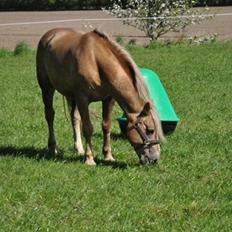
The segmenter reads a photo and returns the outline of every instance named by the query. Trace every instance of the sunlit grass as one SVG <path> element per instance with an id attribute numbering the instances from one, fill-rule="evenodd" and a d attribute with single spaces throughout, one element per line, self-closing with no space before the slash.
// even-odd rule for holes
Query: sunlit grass
<path id="1" fill-rule="evenodd" d="M 55 126 L 58 145 L 63 157 L 56 159 L 49 159 L 46 155 L 47 129 L 44 117 L 41 96 L 35 77 L 35 51 L 17 57 L 5 50 L 0 52 L 0 101 L 0 231 L 191 231 L 232 231 L 232 192 L 231 188 L 232 166 L 231 150 L 232 138 L 232 71 L 231 67 L 232 55 L 232 43 L 216 43 L 200 46 L 177 45 L 173 46 L 157 46 L 148 49 L 131 47 L 129 49 L 139 66 L 155 70 L 163 83 L 177 113 L 181 120 L 174 134 L 168 137 L 166 143 L 162 145 L 161 161 L 157 166 L 139 166 L 137 157 L 127 141 L 122 138 L 116 119 L 121 113 L 119 106 L 115 108 L 113 118 L 113 152 L 117 162 L 113 165 L 107 166 L 102 162 L 101 147 L 102 143 L 100 103 L 91 104 L 91 112 L 95 130 L 93 138 L 93 144 L 98 166 L 94 168 L 86 167 L 73 150 L 71 123 L 65 116 L 62 97 L 56 93 L 55 98 L 56 117 Z"/>

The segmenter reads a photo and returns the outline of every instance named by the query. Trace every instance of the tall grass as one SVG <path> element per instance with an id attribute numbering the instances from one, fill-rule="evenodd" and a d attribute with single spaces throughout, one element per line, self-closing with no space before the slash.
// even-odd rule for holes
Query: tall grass
<path id="1" fill-rule="evenodd" d="M 41 95 L 35 77 L 35 55 L 33 51 L 26 56 L 15 56 L 11 53 L 0 57 L 0 106 L 0 231 L 140 231 L 232 231 L 232 191 L 231 187 L 232 165 L 231 151 L 232 137 L 232 103 L 231 99 L 232 79 L 231 61 L 232 57 L 232 43 L 214 43 L 209 45 L 193 46 L 180 45 L 172 46 L 157 46 L 147 49 L 131 46 L 129 49 L 139 66 L 155 70 L 163 83 L 177 113 L 181 120 L 175 133 L 167 138 L 167 143 L 162 145 L 161 162 L 157 165 L 139 166 L 137 157 L 127 141 L 120 136 L 120 131 L 115 119 L 121 114 L 119 107 L 115 108 L 113 116 L 113 152 L 117 162 L 112 165 L 107 165 L 102 161 L 101 148 L 102 141 L 101 128 L 101 104 L 97 103 L 91 105 L 91 113 L 94 125 L 93 145 L 98 166 L 94 168 L 86 167 L 73 150 L 70 122 L 65 117 L 61 95 L 55 94 L 56 119 L 55 124 L 58 146 L 64 157 L 57 159 L 50 159 L 46 156 L 47 130 L 43 114 Z"/>

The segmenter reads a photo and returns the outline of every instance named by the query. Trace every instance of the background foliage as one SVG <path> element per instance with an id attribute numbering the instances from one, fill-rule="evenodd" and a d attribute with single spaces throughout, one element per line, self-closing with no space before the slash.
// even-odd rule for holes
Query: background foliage
<path id="1" fill-rule="evenodd" d="M 92 9 L 100 9 L 107 6 L 111 5 L 112 1 L 104 0 L 51 0 L 1 0 L 0 3 L 0 10 L 71 10 Z M 231 0 L 199 0 L 199 4 L 197 4 L 203 6 L 206 4 L 210 6 L 215 6 L 232 5 L 232 4 Z M 121 1 L 123 5 L 126 5 L 127 0 L 122 0 L 124 1 Z"/>
<path id="2" fill-rule="evenodd" d="M 71 10 L 92 9 L 99 9 L 103 6 L 107 6 L 110 2 L 106 0 L 86 0 L 88 1 L 80 0 L 1 0 L 0 3 L 0 9 L 3 10 L 55 10 Z"/>
<path id="3" fill-rule="evenodd" d="M 198 5 L 201 6 L 205 5 L 212 6 L 221 6 L 232 5 L 232 4 L 231 0 L 199 0 L 198 3 L 199 1 Z"/>

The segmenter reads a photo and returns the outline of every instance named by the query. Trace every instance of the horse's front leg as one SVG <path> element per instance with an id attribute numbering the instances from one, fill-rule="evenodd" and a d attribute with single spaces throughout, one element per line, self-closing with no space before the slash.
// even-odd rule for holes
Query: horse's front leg
<path id="1" fill-rule="evenodd" d="M 74 137 L 74 144 L 75 148 L 78 152 L 79 154 L 83 155 L 84 153 L 83 144 L 82 146 L 81 132 L 81 128 L 80 123 L 81 125 L 81 119 L 77 106 L 75 106 L 75 108 L 73 110 L 73 121 Z"/>
<path id="2" fill-rule="evenodd" d="M 86 143 L 85 154 L 84 152 L 85 158 L 85 163 L 88 165 L 92 165 L 90 166 L 96 165 L 96 164 L 93 157 L 92 147 L 91 143 L 91 139 L 93 132 L 93 127 L 90 118 L 88 107 L 88 102 L 87 102 L 83 99 L 79 99 L 77 100 L 78 110 L 79 110 L 83 126 L 83 133 Z"/>
<path id="3" fill-rule="evenodd" d="M 69 107 L 70 115 L 73 129 L 74 141 L 74 147 L 77 152 L 82 155 L 83 153 L 84 155 L 84 151 L 82 143 L 81 134 L 81 130 L 80 126 L 81 122 L 81 118 L 75 100 L 67 98 L 67 100 Z"/>
<path id="4" fill-rule="evenodd" d="M 110 137 L 111 131 L 111 124 L 112 110 L 114 103 L 114 101 L 111 97 L 106 99 L 102 102 L 102 116 L 103 120 L 102 122 L 103 140 L 103 147 L 102 151 L 106 161 L 114 161 L 114 159 L 112 155 L 111 146 L 111 141 Z"/>

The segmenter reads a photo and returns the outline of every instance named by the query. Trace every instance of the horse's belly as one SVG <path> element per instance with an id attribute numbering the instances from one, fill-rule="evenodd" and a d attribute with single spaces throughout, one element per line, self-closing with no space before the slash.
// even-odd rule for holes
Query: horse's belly
<path id="1" fill-rule="evenodd" d="M 54 70 L 49 74 L 49 78 L 52 85 L 58 92 L 65 96 L 69 97 L 73 97 L 75 98 L 79 96 L 87 97 L 88 98 L 90 102 L 95 101 L 100 101 L 106 98 L 108 95 L 105 90 L 102 86 L 90 86 L 87 81 L 82 80 L 82 78 L 77 75 L 73 76 L 64 72 L 61 71 L 63 70 Z"/>
<path id="2" fill-rule="evenodd" d="M 74 81 L 72 77 L 61 70 L 57 69 L 58 70 L 49 70 L 48 73 L 49 79 L 53 87 L 59 92 L 64 95 L 68 95 L 73 94 L 75 87 Z"/>

